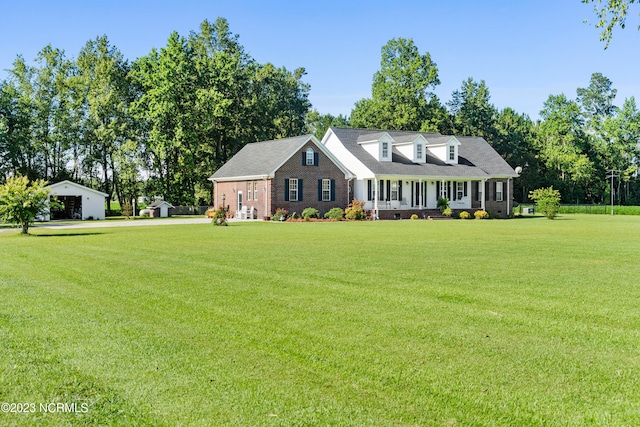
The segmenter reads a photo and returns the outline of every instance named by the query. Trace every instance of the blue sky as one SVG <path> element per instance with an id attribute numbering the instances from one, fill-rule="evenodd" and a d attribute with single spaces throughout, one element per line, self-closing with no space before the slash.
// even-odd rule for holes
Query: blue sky
<path id="1" fill-rule="evenodd" d="M 304 80 L 311 85 L 310 99 L 314 107 L 322 113 L 348 115 L 357 100 L 370 96 L 373 73 L 380 68 L 380 49 L 390 38 L 412 38 L 422 54 L 428 51 L 438 67 L 441 83 L 435 91 L 442 102 L 446 102 L 468 77 L 485 81 L 490 89 L 492 103 L 500 109 L 511 107 L 536 119 L 548 95 L 563 93 L 574 99 L 576 88 L 588 86 L 591 73 L 602 72 L 618 90 L 617 105 L 622 105 L 625 97 L 640 96 L 639 54 L 640 38 L 636 16 L 629 17 L 626 30 L 616 30 L 611 46 L 606 51 L 594 25 L 596 18 L 591 5 L 582 4 L 580 0 L 496 1 L 375 1 L 223 1 L 186 0 L 124 1 L 16 1 L 0 0 L 0 79 L 5 79 L 18 53 L 32 64 L 38 51 L 48 44 L 64 50 L 68 58 L 75 58 L 85 42 L 104 33 L 129 61 L 148 54 L 152 47 L 163 48 L 172 30 L 184 35 L 197 30 L 202 21 L 225 17 L 247 52 L 261 63 L 269 62 L 292 69 L 303 66 L 307 72 Z"/>

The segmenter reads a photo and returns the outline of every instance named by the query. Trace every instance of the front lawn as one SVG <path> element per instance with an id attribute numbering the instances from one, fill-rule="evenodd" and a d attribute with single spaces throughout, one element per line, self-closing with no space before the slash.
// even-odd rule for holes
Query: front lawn
<path id="1" fill-rule="evenodd" d="M 0 402 L 35 404 L 35 411 L 0 413 L 0 425 L 199 425 L 203 426 L 412 425 L 576 426 L 580 425 L 640 425 L 640 263 L 640 217 L 571 215 L 551 221 L 545 219 L 307 223 L 233 223 L 227 228 L 207 224 L 65 230 L 31 229 L 35 236 L 20 236 L 10 230 L 0 234 Z M 39 404 L 62 403 L 58 411 L 44 412 Z"/>

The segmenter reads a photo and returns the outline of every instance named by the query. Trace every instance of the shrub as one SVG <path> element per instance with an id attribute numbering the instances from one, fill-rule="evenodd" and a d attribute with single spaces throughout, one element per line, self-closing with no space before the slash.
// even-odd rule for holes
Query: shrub
<path id="1" fill-rule="evenodd" d="M 227 226 L 226 213 L 225 208 L 221 206 L 217 209 L 214 212 L 212 216 L 212 223 L 217 226 Z"/>
<path id="2" fill-rule="evenodd" d="M 459 218 L 462 219 L 468 219 L 470 218 L 470 214 L 466 211 L 462 211 L 461 213 L 460 211 Z"/>
<path id="3" fill-rule="evenodd" d="M 412 214 L 411 216 L 411 220 L 415 220 L 419 219 L 419 216 L 416 214 Z"/>
<path id="4" fill-rule="evenodd" d="M 345 211 L 345 215 L 346 219 L 353 220 L 360 220 L 365 219 L 365 214 L 363 208 L 365 202 L 354 199 L 347 209 Z"/>
<path id="5" fill-rule="evenodd" d="M 278 208 L 271 218 L 272 221 L 283 221 L 287 219 L 289 215 L 289 211 L 285 210 L 287 209 Z"/>
<path id="6" fill-rule="evenodd" d="M 449 208 L 449 199 L 447 198 L 438 198 L 437 203 L 437 208 L 441 210 L 441 212 L 444 212 L 445 209 Z"/>
<path id="7" fill-rule="evenodd" d="M 336 207 L 334 208 L 333 208 L 329 211 L 325 213 L 324 217 L 328 219 L 333 219 L 337 221 L 339 221 L 343 219 L 344 215 L 344 211 L 342 208 Z"/>
<path id="8" fill-rule="evenodd" d="M 319 218 L 319 212 L 317 209 L 310 207 L 306 207 L 302 212 L 302 217 L 305 221 L 309 221 L 312 218 Z"/>
<path id="9" fill-rule="evenodd" d="M 478 210 L 474 212 L 474 215 L 475 219 L 488 219 L 489 217 L 489 213 L 484 210 Z"/>
<path id="10" fill-rule="evenodd" d="M 442 214 L 445 216 L 451 217 L 453 213 L 451 208 L 447 206 L 447 207 L 443 209 Z"/>
<path id="11" fill-rule="evenodd" d="M 561 196 L 559 190 L 554 190 L 552 186 L 547 188 L 541 188 L 531 191 L 529 197 L 532 200 L 537 203 L 538 210 L 544 214 L 549 219 L 553 219 L 557 216 L 560 206 L 560 202 Z"/>

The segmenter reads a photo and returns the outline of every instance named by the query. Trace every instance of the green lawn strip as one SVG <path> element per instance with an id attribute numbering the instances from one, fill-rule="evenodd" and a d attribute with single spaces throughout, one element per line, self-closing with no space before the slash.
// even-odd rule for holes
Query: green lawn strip
<path id="1" fill-rule="evenodd" d="M 633 217 L 608 218 L 573 215 L 553 221 L 535 218 L 509 221 L 407 221 L 368 223 L 237 223 L 224 228 L 199 225 L 97 230 L 38 231 L 51 237 L 1 236 L 0 330 L 18 344 L 5 349 L 3 371 L 16 385 L 2 389 L 5 400 L 66 398 L 64 378 L 76 378 L 76 395 L 92 404 L 88 414 L 64 414 L 71 424 L 85 425 L 89 415 L 96 424 L 113 423 L 215 425 L 363 425 L 468 424 L 535 425 L 633 424 L 639 420 L 636 371 L 639 337 L 637 266 L 628 260 L 639 250 Z M 38 343 L 41 368 L 32 372 L 28 387 L 11 368 L 35 362 L 24 348 L 31 339 Z M 55 426 L 58 419 L 38 414 Z M 8 422 L 20 418 L 5 413 Z"/>

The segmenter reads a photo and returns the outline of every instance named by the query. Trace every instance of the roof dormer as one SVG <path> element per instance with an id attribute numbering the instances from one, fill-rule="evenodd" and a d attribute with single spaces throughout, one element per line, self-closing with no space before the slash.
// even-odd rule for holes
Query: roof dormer
<path id="1" fill-rule="evenodd" d="M 365 150 L 380 162 L 392 162 L 392 152 L 394 140 L 386 131 L 378 134 L 368 135 L 364 138 L 358 140 L 358 144 L 362 146 Z"/>
<path id="2" fill-rule="evenodd" d="M 447 164 L 458 164 L 458 149 L 461 144 L 454 136 L 436 136 L 432 138 L 429 138 L 427 148 L 432 155 Z"/>
<path id="3" fill-rule="evenodd" d="M 396 137 L 393 146 L 405 157 L 415 163 L 426 163 L 426 146 L 428 142 L 422 135 L 411 134 L 411 135 Z"/>

